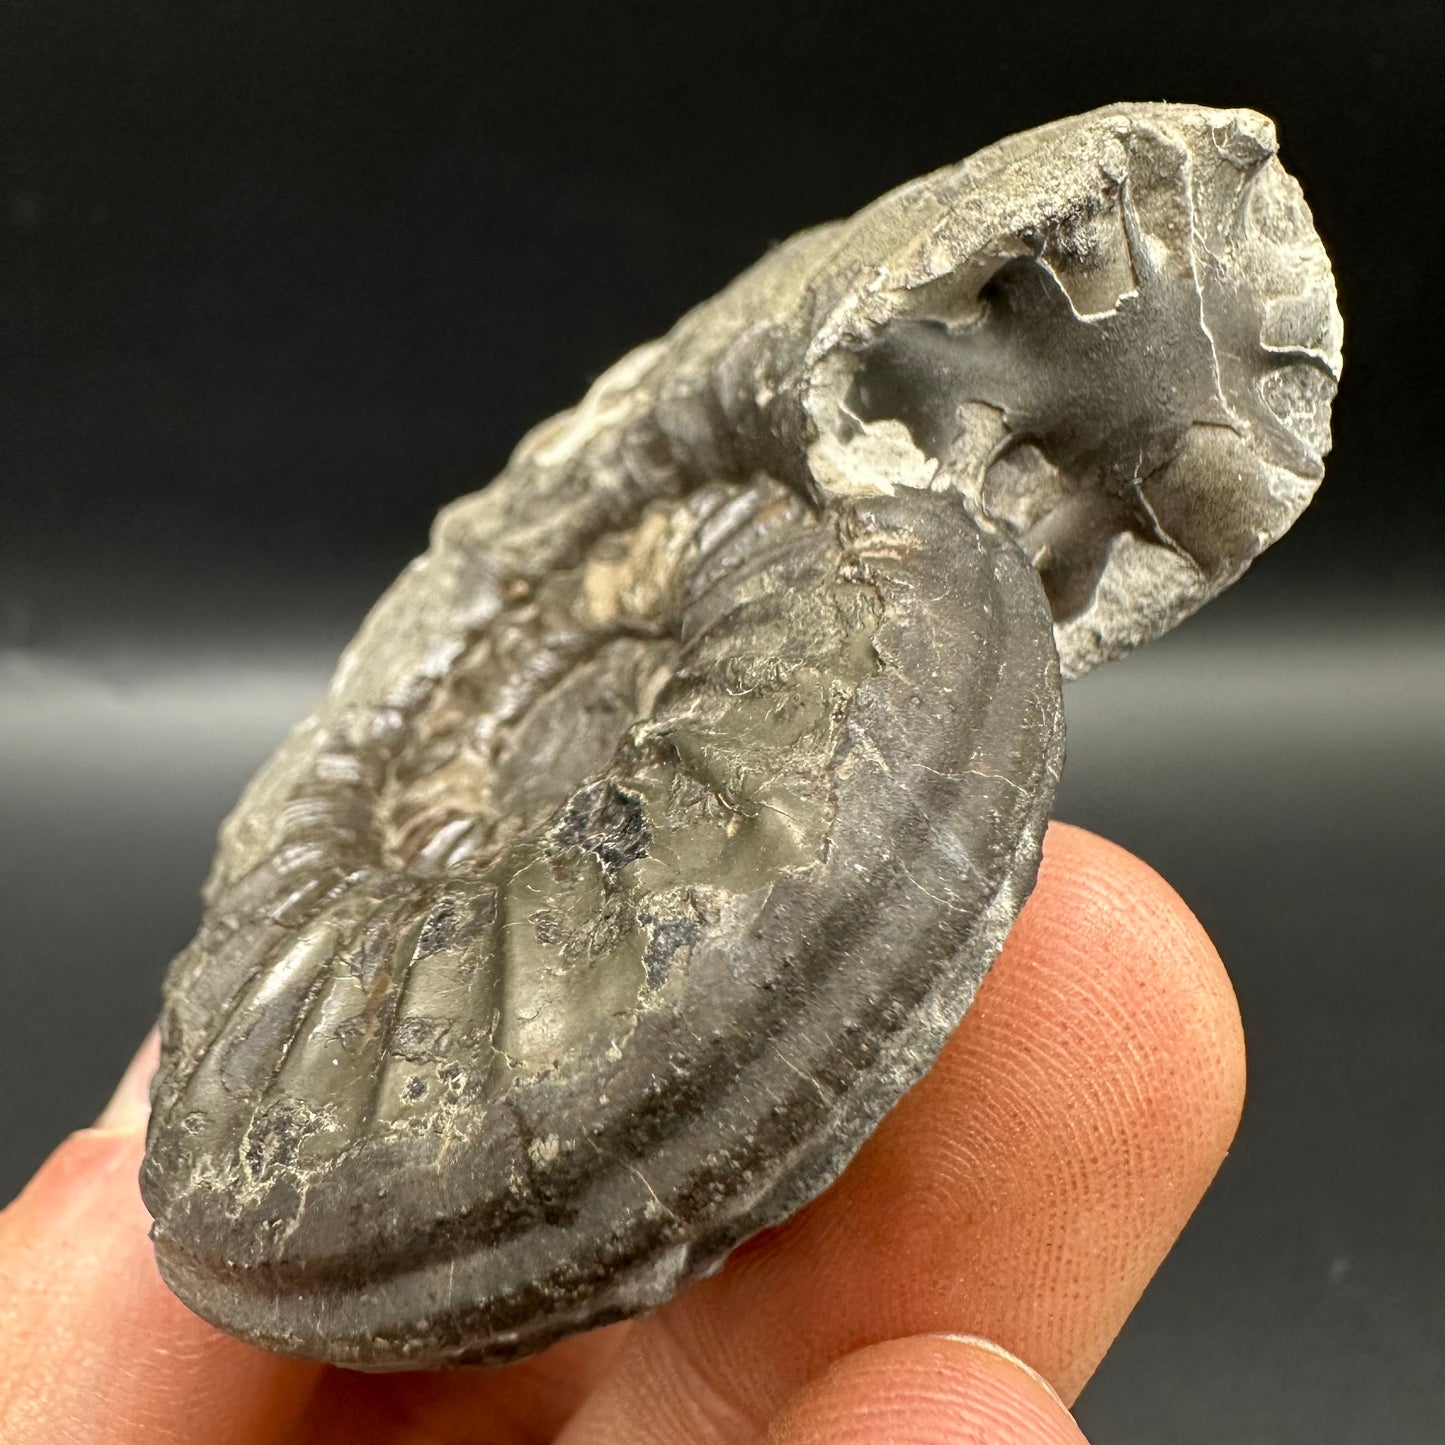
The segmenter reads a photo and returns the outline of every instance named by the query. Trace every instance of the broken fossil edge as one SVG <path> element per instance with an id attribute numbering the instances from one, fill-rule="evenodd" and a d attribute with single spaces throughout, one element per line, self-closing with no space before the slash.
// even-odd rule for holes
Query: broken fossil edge
<path id="1" fill-rule="evenodd" d="M 235 1333 L 275 1348 L 375 1369 L 503 1360 L 660 1302 L 828 1184 L 952 1032 L 1032 884 L 1061 751 L 1056 662 L 1072 676 L 1167 629 L 1232 580 L 1291 523 L 1319 481 L 1341 333 L 1327 259 L 1262 116 L 1180 106 L 1116 106 L 1014 137 L 777 248 L 724 292 L 606 373 L 579 406 L 530 433 L 497 483 L 439 517 L 431 552 L 402 575 L 349 647 L 327 698 L 254 780 L 223 830 L 200 934 L 169 974 L 144 1185 L 163 1276 L 194 1309 Z M 613 751 L 582 743 L 543 787 L 506 753 L 532 714 L 498 711 L 541 660 L 579 694 L 554 716 L 564 729 L 614 683 L 568 641 L 581 621 L 667 681 L 639 683 Z M 449 776 L 494 808 L 495 848 L 455 819 L 426 831 Z M 803 756 L 784 786 L 799 818 L 780 853 L 763 825 L 779 809 L 749 761 Z M 470 698 L 494 741 L 463 777 L 425 761 L 463 732 Z M 740 659 L 766 716 L 791 710 L 812 729 L 780 741 L 735 691 Z M 485 1009 L 472 994 L 479 977 L 501 991 Z M 547 907 L 517 901 L 542 878 Z"/>

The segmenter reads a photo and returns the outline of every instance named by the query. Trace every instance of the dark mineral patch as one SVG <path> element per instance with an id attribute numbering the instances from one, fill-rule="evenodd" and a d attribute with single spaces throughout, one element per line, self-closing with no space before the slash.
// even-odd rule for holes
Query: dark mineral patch
<path id="1" fill-rule="evenodd" d="M 594 854 L 609 873 L 615 873 L 646 855 L 650 838 L 644 806 L 639 795 L 625 790 L 609 779 L 604 779 L 580 789 L 568 803 L 553 836 L 561 847 L 578 847 Z"/>

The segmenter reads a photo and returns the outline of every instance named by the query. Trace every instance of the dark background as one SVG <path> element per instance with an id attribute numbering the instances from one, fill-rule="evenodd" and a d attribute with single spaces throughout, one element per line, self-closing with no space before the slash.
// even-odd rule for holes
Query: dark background
<path id="1" fill-rule="evenodd" d="M 1070 690 L 1070 763 L 1059 811 L 1129 845 L 1173 880 L 1213 933 L 1236 981 L 1252 1049 L 1251 1096 L 1239 1141 L 1214 1190 L 1081 1403 L 1080 1418 L 1097 1442 L 1436 1442 L 1445 1439 L 1445 723 L 1445 519 L 1440 470 L 1444 28 L 1437 4 L 1089 5 L 1043 0 L 1009 10 L 953 4 L 313 4 L 12 3 L 0 20 L 0 941 L 0 1201 L 15 1191 L 62 1132 L 93 1117 L 153 1014 L 161 968 L 192 932 L 216 824 L 251 771 L 313 699 L 365 607 L 424 541 L 436 506 L 494 474 L 525 427 L 574 400 L 603 366 L 715 290 L 774 241 L 1017 129 L 1123 98 L 1251 105 L 1272 114 L 1338 268 L 1347 363 L 1327 481 L 1295 531 L 1235 590 L 1169 639 Z"/>

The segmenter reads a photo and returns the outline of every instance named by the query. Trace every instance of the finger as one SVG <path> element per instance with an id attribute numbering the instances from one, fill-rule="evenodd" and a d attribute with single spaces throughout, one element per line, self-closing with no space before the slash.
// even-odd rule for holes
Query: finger
<path id="1" fill-rule="evenodd" d="M 1043 1378 L 990 1342 L 934 1334 L 872 1345 L 845 1357 L 794 1396 L 768 1426 L 766 1445 L 934 1445 L 1086 1445 L 1077 1425 Z"/>
<path id="2" fill-rule="evenodd" d="M 1055 826 L 1049 833 L 1039 883 L 967 1018 L 929 1075 L 899 1104 L 834 1187 L 800 1215 L 739 1251 L 726 1269 L 638 1326 L 614 1369 L 562 1436 L 566 1441 L 715 1442 L 751 1439 L 784 1400 L 833 1361 L 870 1343 L 933 1331 L 986 1335 L 1035 1366 L 1070 1400 L 1081 1388 L 1201 1196 L 1227 1150 L 1243 1098 L 1243 1049 L 1237 1009 L 1220 961 L 1196 920 L 1159 876 L 1116 846 L 1076 829 Z"/>
<path id="3" fill-rule="evenodd" d="M 146 1214 L 136 1185 L 158 1046 L 154 1032 L 137 1055 L 97 1126 L 73 1135 L 60 1146 L 18 1199 L 0 1215 L 0 1356 L 7 1362 L 0 1385 L 0 1437 L 9 1445 L 59 1441 L 236 1442 L 370 1438 L 469 1440 L 485 1437 L 490 1445 L 524 1445 L 552 1439 L 615 1354 L 626 1327 L 593 1332 L 505 1370 L 370 1377 L 281 1358 L 234 1341 L 189 1312 L 162 1283 L 155 1269 Z"/>
<path id="4" fill-rule="evenodd" d="M 151 1035 L 97 1127 L 75 1133 L 58 1148 L 16 1201 L 0 1215 L 0 1430 L 7 1445 L 55 1445 L 59 1442 L 207 1442 L 212 1445 L 275 1440 L 298 1413 L 313 1385 L 318 1368 L 269 1355 L 223 1336 L 188 1311 L 163 1285 L 155 1268 L 137 1182 L 147 1111 L 145 1086 L 155 1065 L 156 1043 Z"/>
<path id="5" fill-rule="evenodd" d="M 553 1440 L 613 1361 L 631 1326 L 623 1323 L 574 1337 L 517 1364 L 495 1369 L 371 1376 L 341 1371 L 327 1372 L 308 1404 L 293 1438 L 313 1445 L 322 1440 L 351 1441 L 375 1438 L 377 1419 L 403 1421 L 413 1433 L 402 1437 L 430 1443 L 486 1441 L 486 1445 L 540 1445 Z"/>

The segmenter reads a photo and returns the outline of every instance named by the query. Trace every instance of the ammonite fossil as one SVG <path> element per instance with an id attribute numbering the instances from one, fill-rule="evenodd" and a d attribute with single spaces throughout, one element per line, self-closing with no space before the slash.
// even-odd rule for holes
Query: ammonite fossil
<path id="1" fill-rule="evenodd" d="M 955 1029 L 1032 884 L 1063 753 L 1059 683 L 1164 631 L 1228 583 L 1293 521 L 1320 479 L 1342 331 L 1328 264 L 1297 186 L 1277 163 L 1272 125 L 1252 112 L 1130 104 L 1016 136 L 788 243 L 598 381 L 581 405 L 529 434 L 499 480 L 441 514 L 431 547 L 382 599 L 345 655 L 327 698 L 259 774 L 224 827 L 198 937 L 170 968 L 143 1186 L 162 1274 L 185 1302 L 227 1330 L 276 1349 L 374 1368 L 502 1361 L 659 1303 L 827 1185 Z"/>

